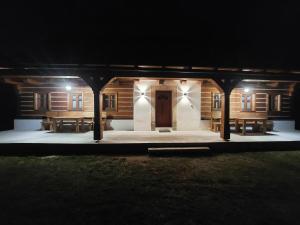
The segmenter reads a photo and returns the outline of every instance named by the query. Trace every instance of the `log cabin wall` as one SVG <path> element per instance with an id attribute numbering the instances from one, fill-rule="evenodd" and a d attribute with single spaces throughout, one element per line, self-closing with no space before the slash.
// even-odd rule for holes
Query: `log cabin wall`
<path id="1" fill-rule="evenodd" d="M 18 85 L 19 101 L 19 109 L 18 116 L 24 118 L 40 118 L 44 116 L 46 111 L 73 111 L 72 106 L 71 98 L 73 94 L 82 95 L 82 110 L 77 111 L 82 111 L 93 112 L 93 91 L 87 86 L 72 86 L 72 91 L 67 91 L 64 86 L 58 85 L 52 85 L 43 84 L 39 85 Z M 133 119 L 133 81 L 124 80 L 126 81 L 117 80 L 110 84 L 103 90 L 103 94 L 111 93 L 117 95 L 117 106 L 115 111 L 107 111 L 107 118 L 112 119 Z"/>
<path id="2" fill-rule="evenodd" d="M 113 111 L 107 111 L 107 118 L 110 119 L 133 119 L 133 87 L 134 81 L 132 80 L 122 80 L 118 79 L 113 82 L 106 86 L 106 87 L 103 92 L 103 94 L 115 94 L 116 96 L 117 101 L 116 102 L 117 106 L 115 110 Z"/>
<path id="3" fill-rule="evenodd" d="M 44 85 L 34 86 L 22 85 L 18 87 L 19 99 L 19 117 L 35 117 L 37 118 L 45 116 L 45 111 L 73 111 L 70 106 L 72 94 L 81 94 L 83 99 L 83 104 L 82 111 L 93 111 L 93 94 L 91 90 L 88 86 L 81 86 L 73 87 L 71 91 L 66 91 L 65 87 L 61 87 L 53 85 Z"/>
<path id="4" fill-rule="evenodd" d="M 45 84 L 35 85 L 24 84 L 18 85 L 19 97 L 19 117 L 38 118 L 45 116 L 45 111 L 72 111 L 70 95 L 73 93 L 78 94 L 82 93 L 82 111 L 93 111 L 93 94 L 90 88 L 85 85 L 74 85 L 71 91 L 66 91 L 65 87 L 57 84 Z M 244 86 L 249 86 L 252 94 L 255 94 L 254 111 L 259 112 L 268 112 L 269 119 L 291 119 L 291 97 L 292 93 L 290 90 L 291 83 L 262 82 L 250 83 L 242 82 L 238 87 L 233 90 L 230 98 L 231 102 L 230 107 L 231 112 L 237 113 L 241 113 L 241 97 L 244 92 Z M 125 79 L 117 79 L 111 83 L 103 90 L 103 94 L 115 94 L 116 98 L 116 109 L 111 111 L 107 111 L 107 118 L 112 119 L 133 119 L 133 80 Z M 201 119 L 210 119 L 212 108 L 212 95 L 219 92 L 215 85 L 209 80 L 204 80 L 202 84 L 201 93 Z M 269 96 L 279 94 L 281 97 L 281 111 L 269 111 Z M 36 105 L 36 99 L 43 99 L 44 105 Z"/>
<path id="5" fill-rule="evenodd" d="M 212 104 L 212 94 L 215 93 L 219 93 L 219 91 L 215 85 L 210 81 L 209 80 L 205 80 L 202 82 L 201 93 L 201 119 L 209 119 L 211 118 Z"/>
<path id="6" fill-rule="evenodd" d="M 242 99 L 242 95 L 245 94 L 244 87 L 249 87 L 250 89 L 248 94 L 253 96 L 253 106 L 252 110 L 258 112 L 268 112 L 268 118 L 272 120 L 283 119 L 292 119 L 291 106 L 291 99 L 292 93 L 290 88 L 292 84 L 287 82 L 283 83 L 269 82 L 263 82 L 253 83 L 241 82 L 232 92 L 230 98 L 230 111 L 235 114 L 238 114 L 242 112 L 241 105 Z M 202 85 L 201 96 L 201 119 L 211 119 L 212 103 L 213 105 L 212 99 L 213 93 L 220 93 L 215 84 L 208 80 L 204 80 Z M 280 95 L 281 101 L 280 111 L 270 111 L 270 101 L 269 99 L 271 95 Z"/>

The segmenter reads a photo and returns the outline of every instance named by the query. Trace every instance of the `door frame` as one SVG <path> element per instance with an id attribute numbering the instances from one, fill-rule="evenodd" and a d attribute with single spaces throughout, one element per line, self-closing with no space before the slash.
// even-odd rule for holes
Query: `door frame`
<path id="1" fill-rule="evenodd" d="M 154 131 L 156 130 L 155 121 L 156 120 L 155 115 L 155 101 L 156 103 L 155 95 L 156 91 L 161 91 L 159 90 L 166 91 L 172 91 L 172 130 L 176 130 L 177 128 L 177 112 L 176 108 L 177 100 L 177 92 L 178 90 L 176 81 L 171 80 L 162 85 L 157 83 L 156 85 L 152 85 L 151 88 L 151 130 Z"/>
<path id="2" fill-rule="evenodd" d="M 170 126 L 163 126 L 164 127 L 172 127 L 173 115 L 172 110 L 173 112 L 172 107 L 173 109 L 172 104 L 173 106 L 172 101 L 173 97 L 172 96 L 172 90 L 156 90 L 155 93 L 155 125 L 156 129 L 158 127 L 162 127 L 162 126 L 158 126 L 157 123 L 157 119 L 156 119 L 158 114 L 156 113 L 158 113 L 156 108 L 157 104 L 157 96 L 159 92 L 162 92 L 169 93 L 170 99 L 169 98 L 170 110 L 169 114 L 170 118 Z"/>

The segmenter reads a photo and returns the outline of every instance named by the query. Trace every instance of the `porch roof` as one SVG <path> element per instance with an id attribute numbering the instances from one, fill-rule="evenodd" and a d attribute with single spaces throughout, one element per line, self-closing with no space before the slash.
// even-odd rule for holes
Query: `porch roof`
<path id="1" fill-rule="evenodd" d="M 14 65 L 3 67 L 0 66 L 0 76 L 40 76 L 72 78 L 80 76 L 99 75 L 99 77 L 113 76 L 118 77 L 159 77 L 182 78 L 214 78 L 223 79 L 227 78 L 234 79 L 234 78 L 243 79 L 278 80 L 300 81 L 300 70 L 261 69 L 257 68 L 239 68 L 217 67 L 182 66 L 152 65 L 121 65 L 111 64 L 107 65 L 101 64 L 40 64 L 36 65 Z"/>

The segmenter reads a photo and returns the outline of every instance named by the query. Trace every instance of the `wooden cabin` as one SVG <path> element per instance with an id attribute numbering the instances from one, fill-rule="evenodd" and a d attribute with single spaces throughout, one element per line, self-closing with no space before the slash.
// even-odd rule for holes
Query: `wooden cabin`
<path id="1" fill-rule="evenodd" d="M 31 83 L 17 78 L 6 79 L 6 82 L 12 82 L 16 85 L 19 97 L 19 110 L 17 119 L 22 120 L 27 119 L 31 120 L 45 118 L 51 112 L 65 112 L 64 116 L 75 112 L 79 115 L 94 112 L 93 93 L 90 87 L 85 84 L 81 79 L 75 79 L 71 82 L 57 80 L 51 81 L 45 78 L 37 80 Z M 232 92 L 230 96 L 230 110 L 231 118 L 246 115 L 251 115 L 256 116 L 260 113 L 265 113 L 266 117 L 271 121 L 276 120 L 292 120 L 291 107 L 291 102 L 292 94 L 291 87 L 294 83 L 266 82 L 261 83 L 253 82 L 241 82 Z M 116 79 L 105 87 L 102 93 L 102 109 L 105 114 L 106 124 L 104 129 L 111 130 L 115 129 L 134 130 L 134 107 L 139 108 L 134 99 L 136 95 L 138 85 L 145 82 L 141 80 L 137 81 L 133 79 Z M 201 80 L 199 81 L 192 81 L 196 87 L 188 94 L 191 101 L 197 108 L 198 117 L 193 110 L 191 116 L 198 119 L 198 129 L 210 128 L 215 131 L 219 131 L 221 115 L 222 97 L 220 92 L 215 84 L 209 80 Z M 151 87 L 155 91 L 168 91 L 179 92 L 170 97 L 177 98 L 181 93 L 177 86 L 180 86 L 182 82 L 174 80 L 168 80 L 162 83 L 162 79 L 145 81 L 146 82 L 152 82 L 148 90 L 149 100 L 154 99 L 153 92 L 151 95 Z M 165 127 L 173 127 L 174 129 L 189 130 L 188 125 L 177 124 L 178 120 L 171 119 L 172 117 L 176 117 L 175 112 L 170 114 L 169 118 L 164 118 L 166 123 Z M 148 125 L 148 130 L 155 129 L 156 124 L 152 121 Z M 171 106 L 170 111 L 182 111 L 187 114 L 183 109 L 175 109 Z M 72 82 L 70 90 L 66 90 L 66 86 L 61 83 L 69 85 Z M 135 126 L 140 130 L 144 127 L 146 131 L 146 125 Z M 148 112 L 153 111 L 153 103 Z M 193 124 L 189 129 L 197 129 Z M 209 125 L 207 122 L 213 120 Z M 161 108 L 160 106 L 156 104 L 156 107 Z M 173 105 L 177 105 L 176 101 Z M 185 120 L 189 120 L 188 116 Z M 178 115 L 180 121 L 180 115 Z"/>
<path id="2" fill-rule="evenodd" d="M 299 80 L 292 80 L 290 75 L 286 81 L 278 73 L 269 77 L 262 75 L 262 80 L 258 79 L 260 75 L 244 74 L 229 79 L 225 73 L 220 72 L 220 78 L 216 78 L 207 71 L 204 75 L 199 72 L 203 68 L 195 68 L 196 72 L 190 71 L 188 75 L 179 73 L 186 67 L 175 67 L 165 68 L 165 72 L 171 70 L 170 74 L 174 73 L 175 75 L 166 76 L 154 71 L 161 68 L 150 68 L 150 75 L 142 76 L 135 67 L 130 72 L 119 69 L 115 71 L 114 76 L 103 77 L 97 84 L 98 75 L 86 76 L 58 76 L 49 72 L 44 76 L 2 76 L 1 81 L 15 86 L 19 97 L 18 106 L 19 110 L 15 123 L 15 129 L 41 129 L 43 122 L 53 112 L 63 112 L 64 117 L 75 114 L 84 118 L 89 112 L 91 116 L 95 112 L 102 113 L 99 121 L 103 123 L 102 130 L 152 131 L 162 128 L 182 131 L 197 130 L 212 130 L 216 132 L 228 132 L 231 126 L 244 131 L 250 127 L 255 128 L 263 125 L 268 130 L 278 129 L 282 126 L 293 126 L 292 100 L 295 86 Z M 100 102 L 98 110 L 93 104 L 99 100 L 94 96 L 99 96 Z M 145 73 L 148 68 L 143 65 L 141 73 Z M 231 89 L 226 89 L 228 83 Z M 78 125 L 78 121 L 72 122 Z M 233 75 L 236 70 L 232 70 Z M 131 72 L 133 76 L 129 76 Z"/>

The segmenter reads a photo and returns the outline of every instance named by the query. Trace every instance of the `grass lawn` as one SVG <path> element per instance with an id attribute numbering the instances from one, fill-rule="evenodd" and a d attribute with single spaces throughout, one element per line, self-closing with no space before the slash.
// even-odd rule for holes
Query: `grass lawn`
<path id="1" fill-rule="evenodd" d="M 13 224 L 32 225 L 53 224 L 51 225 L 66 224 L 136 224 L 140 225 L 147 224 L 241 224 L 245 225 L 262 224 L 299 224 L 300 218 L 300 151 L 294 152 L 278 152 L 226 154 L 205 157 L 167 157 L 163 158 L 142 156 L 63 156 L 41 157 L 0 157 L 0 223 L 4 225 Z"/>

